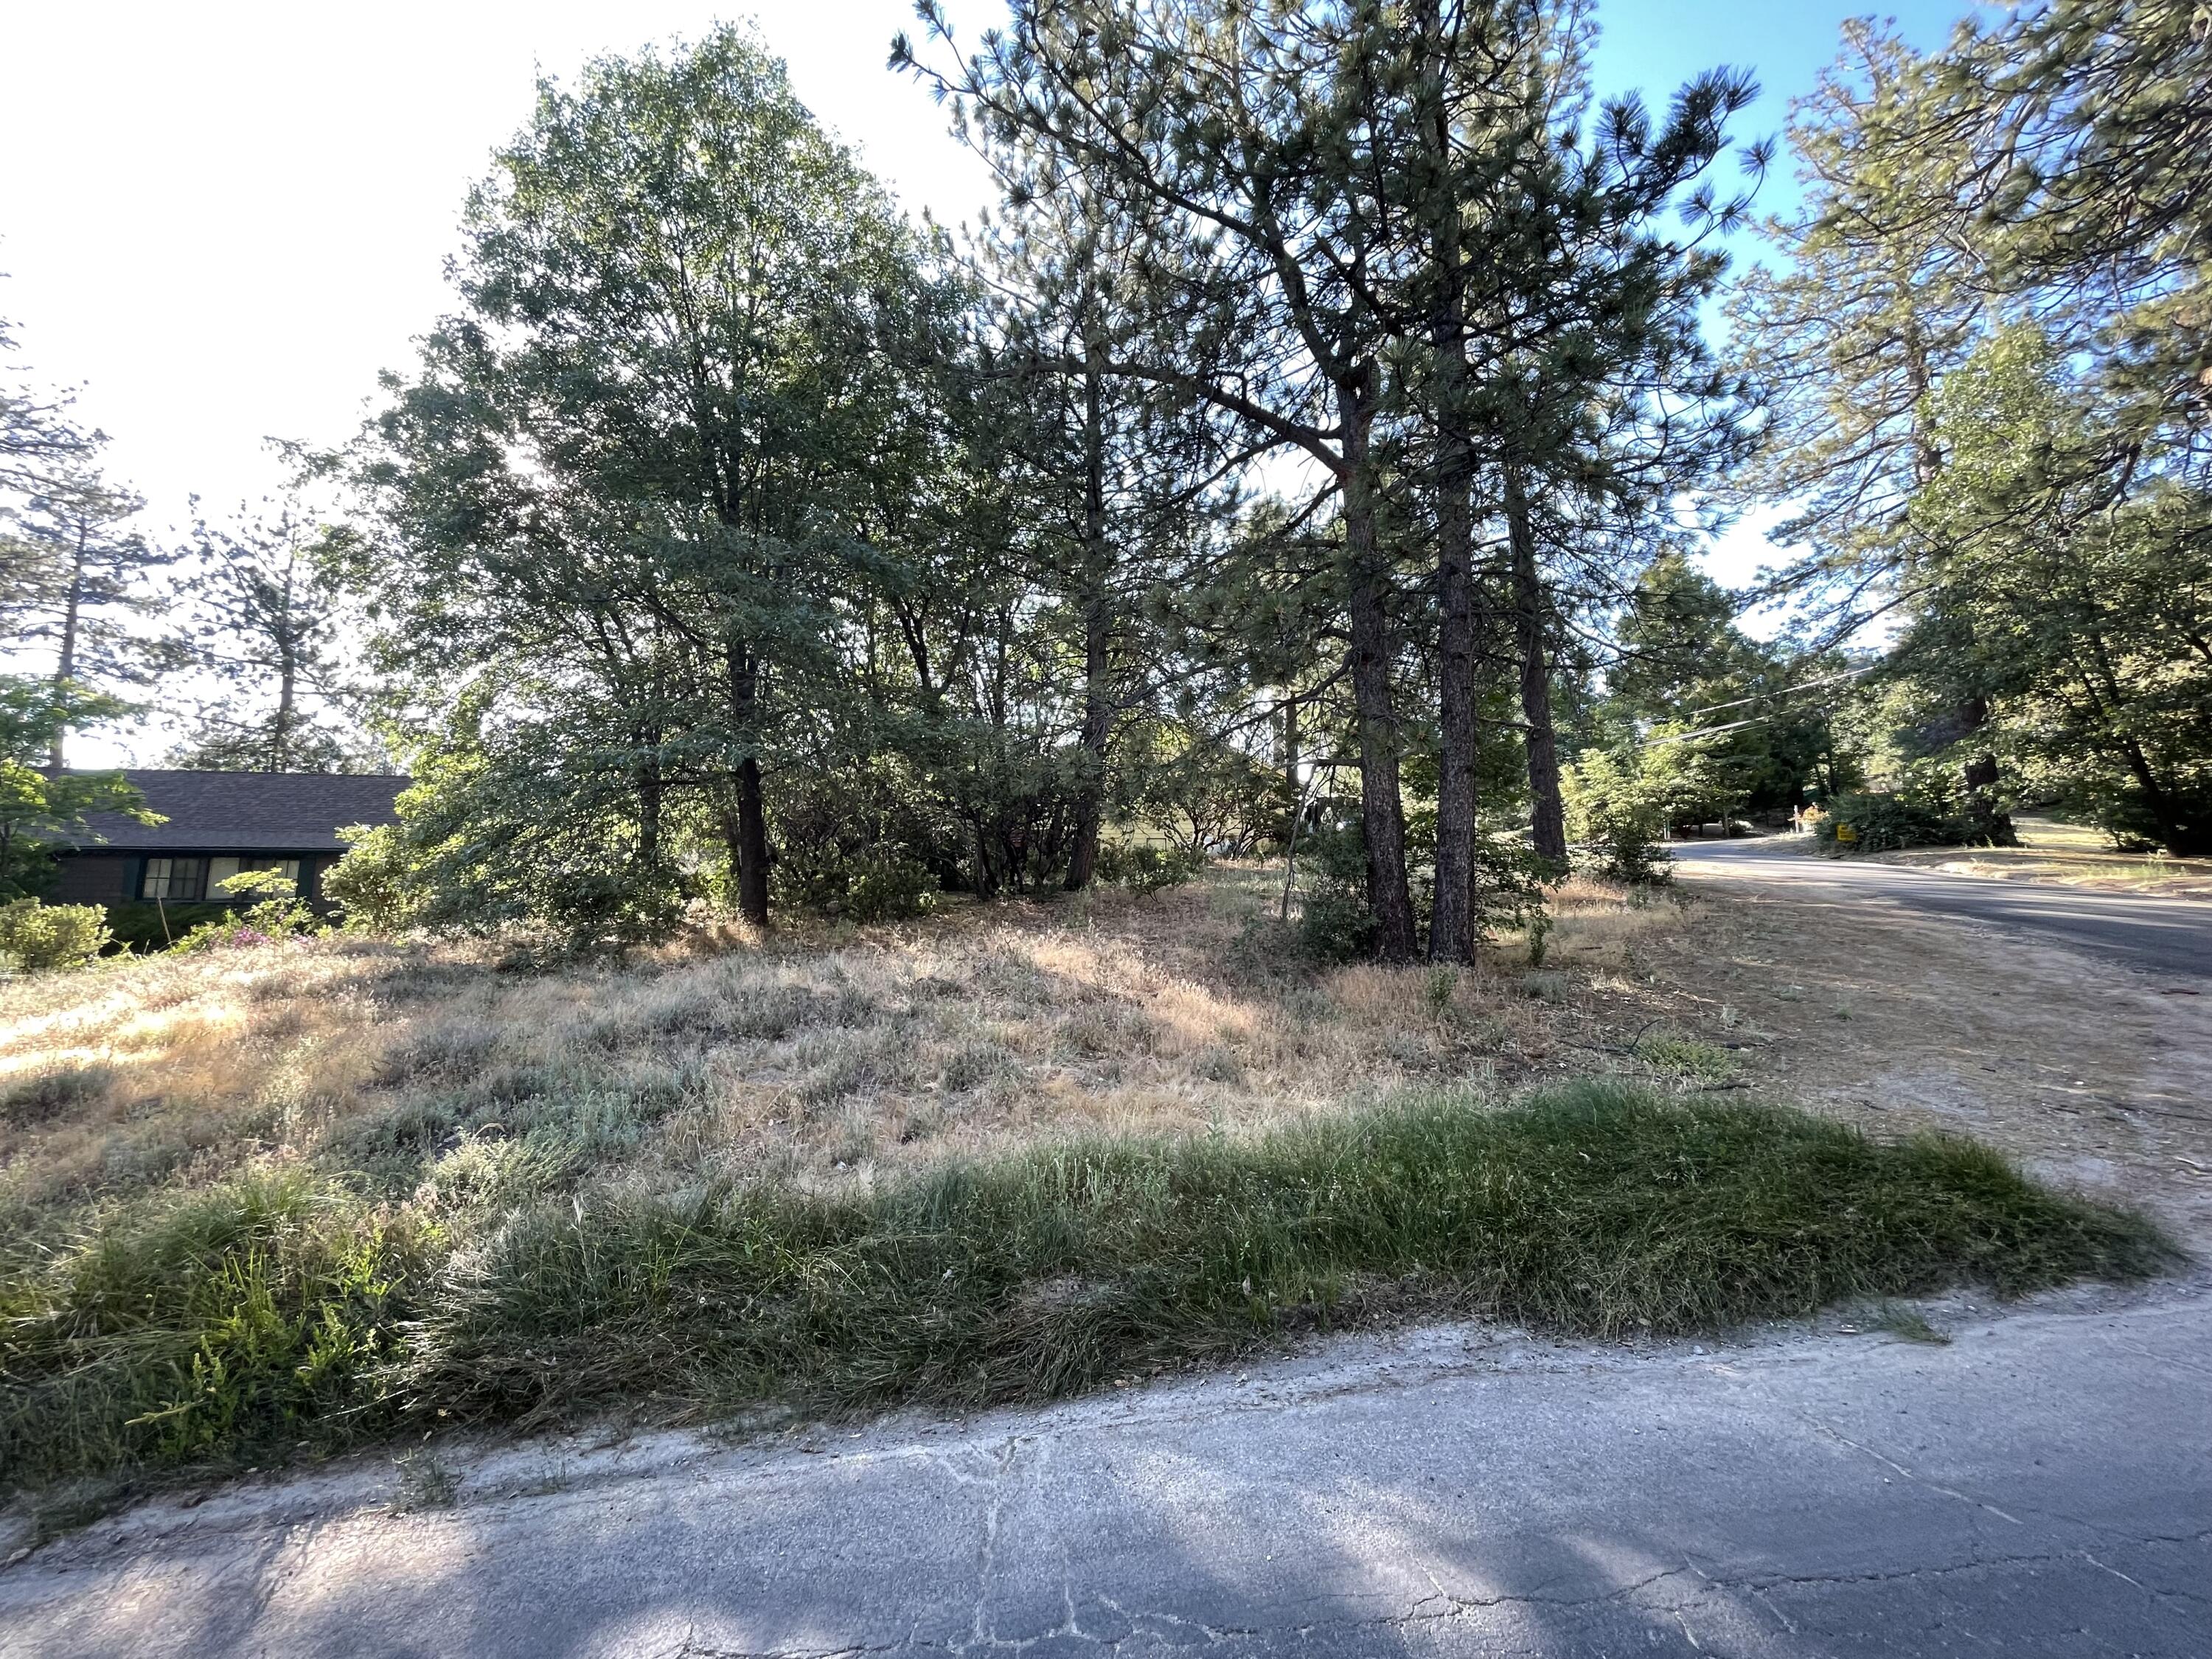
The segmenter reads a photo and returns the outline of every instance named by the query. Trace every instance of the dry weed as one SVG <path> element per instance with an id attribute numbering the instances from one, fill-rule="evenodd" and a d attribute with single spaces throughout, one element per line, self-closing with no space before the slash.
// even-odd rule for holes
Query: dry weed
<path id="1" fill-rule="evenodd" d="M 117 963 L 85 975 L 0 988 L 0 1209 L 17 1231 L 36 1215 L 154 1185 L 208 1180 L 252 1159 L 316 1161 L 404 1193 L 422 1182 L 480 1192 L 554 1137 L 582 1177 L 672 1183 L 775 1169 L 828 1181 L 951 1151 L 981 1152 L 1050 1129 L 1251 1129 L 1404 1085 L 1470 1079 L 1502 1084 L 1604 1062 L 1585 975 L 1631 964 L 1641 943 L 1683 925 L 1678 905 L 1633 908 L 1624 892 L 1578 880 L 1560 894 L 1550 947 L 1559 996 L 1531 995 L 1521 945 L 1509 939 L 1473 969 L 1304 968 L 1271 908 L 1273 876 L 1231 866 L 1180 892 L 957 908 L 926 924 L 815 939 L 691 940 L 627 963 L 518 977 L 465 947 L 391 947 L 345 939 Z"/>

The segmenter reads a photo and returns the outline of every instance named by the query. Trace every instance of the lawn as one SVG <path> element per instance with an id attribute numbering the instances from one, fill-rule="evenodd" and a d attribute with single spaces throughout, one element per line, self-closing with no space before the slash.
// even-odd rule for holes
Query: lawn
<path id="1" fill-rule="evenodd" d="M 513 971 L 485 952 L 342 939 L 148 961 L 0 988 L 0 1466 L 16 1484 L 130 1468 L 264 1462 L 461 1422 L 535 1423 L 608 1410 L 659 1419 L 1040 1399 L 1243 1352 L 1318 1326 L 1469 1313 L 1589 1336 L 1694 1331 L 1972 1280 L 2007 1293 L 2082 1276 L 2154 1272 L 2167 1248 L 2148 1222 L 2035 1185 L 1980 1148 L 1925 1136 L 1888 1143 L 1734 1092 L 1727 1051 L 1686 1035 L 1611 1030 L 1599 990 L 1689 927 L 1683 907 L 1581 884 L 1564 896 L 1546 968 L 1502 945 L 1480 969 L 1316 969 L 1300 961 L 1258 869 L 1223 869 L 1182 892 L 967 908 L 902 928 L 785 937 L 767 945 L 705 938 L 618 964 Z"/>

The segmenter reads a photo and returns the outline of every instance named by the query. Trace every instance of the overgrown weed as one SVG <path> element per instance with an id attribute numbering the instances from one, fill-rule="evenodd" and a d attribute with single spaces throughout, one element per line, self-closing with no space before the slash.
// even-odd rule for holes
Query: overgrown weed
<path id="1" fill-rule="evenodd" d="M 638 1182 L 492 1184 L 460 1206 L 448 1192 L 394 1209 L 295 1176 L 257 1176 L 126 1218 L 7 1280 L 0 1462 L 25 1481 L 143 1465 L 222 1464 L 349 1444 L 428 1421 L 538 1424 L 609 1409 L 706 1418 L 769 1404 L 827 1413 L 907 1401 L 955 1410 L 1077 1393 L 1123 1377 L 1250 1352 L 1316 1326 L 1472 1314 L 1600 1339 L 1711 1331 L 1851 1299 L 1914 1296 L 1966 1282 L 2008 1296 L 2087 1274 L 2130 1279 L 2159 1270 L 2172 1248 L 2142 1218 L 2042 1188 L 1979 1146 L 1929 1136 L 1885 1146 L 1845 1127 L 1783 1109 L 1669 1098 L 1614 1083 L 1566 1085 L 1504 1109 L 1468 1092 L 1419 1093 L 1383 1108 L 1307 1118 L 1256 1134 L 1054 1139 L 981 1162 L 960 1158 L 836 1192 L 766 1178 L 662 1190 Z"/>

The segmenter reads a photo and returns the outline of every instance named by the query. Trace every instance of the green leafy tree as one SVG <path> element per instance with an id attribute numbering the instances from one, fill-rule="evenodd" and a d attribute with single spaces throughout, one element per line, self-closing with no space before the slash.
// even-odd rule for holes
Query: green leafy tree
<path id="1" fill-rule="evenodd" d="M 86 690 L 73 681 L 59 687 L 43 678 L 0 676 L 0 900 L 36 895 L 50 886 L 55 872 L 52 851 L 57 843 L 95 838 L 87 818 L 93 813 L 121 812 L 149 824 L 161 819 L 144 810 L 142 794 L 118 772 L 65 773 L 46 766 L 57 732 L 118 717 L 125 707 L 110 696 Z"/>
<path id="2" fill-rule="evenodd" d="M 672 53 L 594 62 L 573 91 L 544 82 L 535 117 L 470 201 L 458 312 L 428 336 L 417 376 L 395 384 L 368 473 L 388 538 L 358 562 L 382 617 L 381 657 L 434 703 L 465 685 L 471 716 L 453 730 L 477 749 L 440 768 L 457 781 L 425 822 L 430 843 L 492 863 L 532 852 L 482 832 L 526 810 L 541 815 L 544 868 L 495 883 L 508 908 L 531 908 L 561 869 L 578 872 L 580 917 L 598 916 L 618 889 L 631 926 L 659 926 L 684 888 L 678 842 L 702 832 L 721 842 L 743 914 L 768 919 L 771 775 L 827 757 L 857 718 L 842 633 L 856 593 L 896 582 L 900 549 L 883 545 L 874 474 L 898 480 L 917 426 L 898 356 L 934 302 L 918 271 L 920 248 L 880 189 L 807 117 L 776 64 L 744 32 L 726 27 Z"/>
<path id="3" fill-rule="evenodd" d="M 1753 640 L 1737 624 L 1740 599 L 1704 574 L 1680 551 L 1668 551 L 1646 568 L 1613 629 L 1617 656 L 1607 667 L 1602 712 L 1608 742 L 1632 741 L 1661 726 L 1707 732 L 1703 743 L 1747 808 L 1792 808 L 1858 786 L 1864 779 L 1857 740 L 1838 727 L 1837 717 L 1868 665 L 1838 651 L 1806 651 Z"/>
<path id="4" fill-rule="evenodd" d="M 1912 569 L 1912 622 L 1899 647 L 1900 666 L 1924 683 L 1961 683 L 1988 702 L 1996 733 L 2035 788 L 2082 807 L 2123 836 L 2154 842 L 2179 854 L 2212 851 L 2212 495 L 2153 471 L 2116 501 L 2103 473 L 2081 460 L 2104 443 L 2113 416 L 2095 386 L 2081 381 L 2060 344 L 2029 325 L 2002 333 L 1946 380 L 1930 402 L 1931 430 L 1948 458 L 1942 477 L 1917 496 L 1911 513 L 1921 552 Z"/>

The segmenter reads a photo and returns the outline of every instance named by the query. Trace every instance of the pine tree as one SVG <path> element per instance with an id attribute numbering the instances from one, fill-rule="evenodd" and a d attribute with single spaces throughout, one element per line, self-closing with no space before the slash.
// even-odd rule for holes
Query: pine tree
<path id="1" fill-rule="evenodd" d="M 926 68 L 902 40 L 893 54 L 957 106 L 966 130 L 984 148 L 1042 149 L 1142 222 L 1148 349 L 1108 362 L 1109 372 L 1155 384 L 1201 404 L 1265 447 L 1294 449 L 1320 469 L 1341 511 L 1348 670 L 1358 719 L 1366 884 L 1378 956 L 1401 961 L 1415 954 L 1417 927 L 1407 878 L 1392 608 L 1396 576 L 1378 530 L 1381 478 L 1375 439 L 1383 402 L 1382 327 L 1369 279 L 1389 258 L 1384 210 L 1369 185 L 1358 75 L 1381 55 L 1389 21 L 1376 12 L 1258 10 L 1226 0 L 1151 10 L 1098 0 L 1016 0 L 1010 22 L 953 70 Z M 941 12 L 927 4 L 921 13 L 933 40 L 952 43 Z"/>
<path id="2" fill-rule="evenodd" d="M 109 482 L 93 466 L 89 452 L 52 461 L 21 507 L 13 514 L 9 617 L 19 641 L 44 643 L 54 654 L 50 679 L 58 702 L 72 685 L 109 691 L 147 682 L 168 664 L 170 653 L 143 623 L 158 603 L 149 578 L 174 556 L 155 547 L 131 524 L 145 506 L 141 497 Z M 70 723 L 60 720 L 53 728 L 48 765 L 63 768 Z"/>
<path id="3" fill-rule="evenodd" d="M 216 682 L 218 689 L 198 704 L 194 734 L 179 744 L 171 759 L 186 769 L 287 772 L 343 770 L 367 759 L 342 714 L 350 700 L 338 647 L 349 612 L 331 531 L 308 520 L 296 504 L 287 502 L 264 516 L 242 513 L 234 527 L 195 526 L 195 565 L 183 591 L 191 615 L 179 654 Z"/>
<path id="4" fill-rule="evenodd" d="M 1844 635 L 1894 601 L 1893 579 L 1909 552 L 1908 502 L 1940 470 L 1942 459 L 1928 430 L 1926 401 L 1942 375 L 1965 360 L 1980 335 L 1985 297 L 1966 249 L 1984 166 L 1942 104 L 1943 68 L 1863 21 L 1845 25 L 1844 57 L 1793 109 L 1787 137 L 1796 159 L 1803 205 L 1797 217 L 1765 227 L 1782 258 L 1778 268 L 1752 267 L 1730 300 L 1732 337 L 1764 396 L 1767 424 L 1758 462 L 1736 477 L 1737 498 L 1791 502 L 1793 514 L 1770 533 L 1778 543 L 1809 550 L 1770 591 L 1800 595 L 1830 615 L 1830 633 Z"/>

